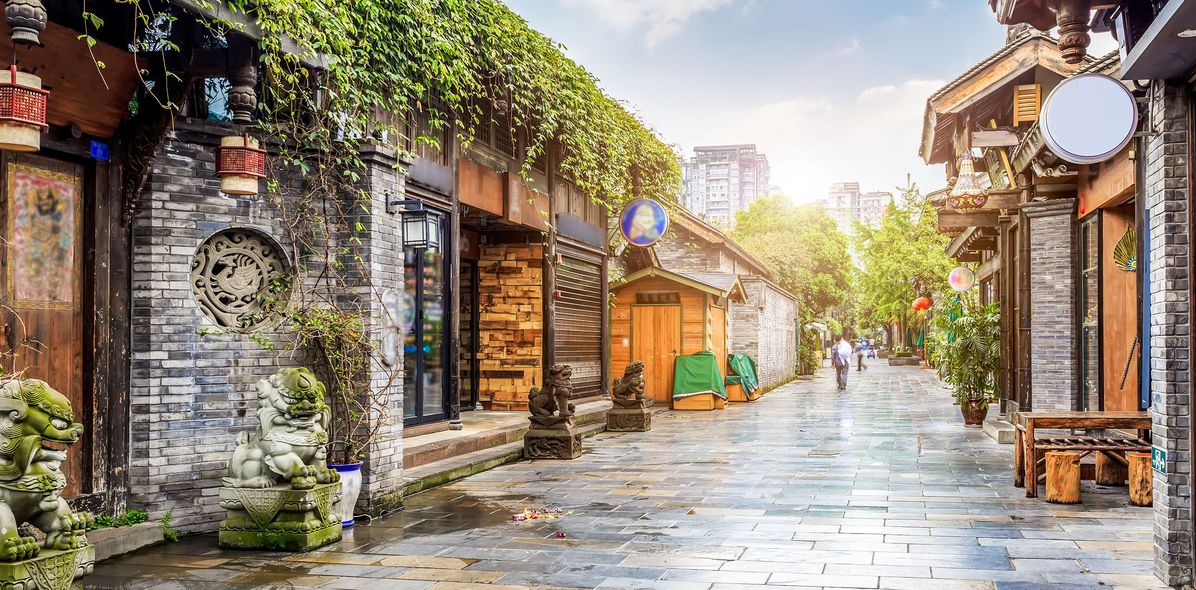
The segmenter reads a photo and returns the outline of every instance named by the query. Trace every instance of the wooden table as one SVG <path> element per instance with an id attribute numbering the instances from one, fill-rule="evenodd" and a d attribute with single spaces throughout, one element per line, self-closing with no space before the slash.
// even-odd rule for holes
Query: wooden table
<path id="1" fill-rule="evenodd" d="M 1113 412 L 1035 411 L 1017 413 L 1014 420 L 1018 435 L 1015 439 L 1014 485 L 1024 485 L 1027 497 L 1038 497 L 1038 454 L 1040 446 L 1034 435 L 1037 429 L 1102 429 L 1139 431 L 1139 438 L 1100 438 L 1075 435 L 1051 439 L 1052 443 L 1056 441 L 1067 441 L 1048 445 L 1053 450 L 1057 447 L 1067 447 L 1090 452 L 1116 452 L 1150 450 L 1149 441 L 1143 439 L 1142 431 L 1149 431 L 1152 425 L 1149 412 L 1135 412 L 1119 411 Z"/>

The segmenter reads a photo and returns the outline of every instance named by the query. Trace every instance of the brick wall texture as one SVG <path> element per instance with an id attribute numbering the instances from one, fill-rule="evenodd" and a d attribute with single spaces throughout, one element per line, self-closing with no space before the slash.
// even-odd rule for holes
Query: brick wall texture
<path id="1" fill-rule="evenodd" d="M 197 307 L 190 284 L 190 269 L 195 253 L 210 235 L 230 227 L 246 227 L 279 241 L 286 252 L 291 253 L 277 212 L 265 197 L 228 197 L 220 193 L 215 170 L 215 146 L 228 129 L 180 121 L 156 159 L 133 222 L 132 335 L 130 399 L 131 408 L 130 507 L 144 509 L 156 520 L 172 510 L 174 526 L 185 532 L 213 529 L 224 516 L 217 504 L 217 494 L 239 432 L 256 428 L 256 382 L 283 367 L 298 363 L 290 351 L 266 349 L 247 334 L 218 330 Z M 380 461 L 365 486 L 363 503 L 398 485 L 401 474 L 401 379 L 396 380 L 392 405 L 399 409 L 397 423 L 384 429 L 382 439 L 372 450 Z M 368 255 L 397 251 L 397 220 L 380 218 L 366 242 Z M 402 265 L 380 256 L 369 263 L 392 284 L 402 289 Z M 278 342 L 286 341 L 283 335 L 266 329 L 255 336 Z M 309 274 L 319 269 L 319 261 L 305 260 Z"/>
<path id="2" fill-rule="evenodd" d="M 758 376 L 762 387 L 771 387 L 791 380 L 795 376 L 797 359 L 796 332 L 797 302 L 771 283 L 754 277 L 745 277 L 740 279 L 746 289 L 747 302 L 743 304 L 731 304 L 732 343 L 731 350 L 736 353 L 746 354 L 756 361 Z"/>
<path id="3" fill-rule="evenodd" d="M 1161 579 L 1172 585 L 1190 584 L 1193 580 L 1191 514 L 1190 381 L 1189 339 L 1191 322 L 1189 294 L 1190 285 L 1189 268 L 1190 229 L 1188 222 L 1191 193 L 1189 174 L 1188 119 L 1191 97 L 1179 86 L 1156 84 L 1155 103 L 1150 108 L 1153 118 L 1146 124 L 1156 132 L 1146 136 L 1144 150 L 1146 171 L 1145 190 L 1150 249 L 1149 284 L 1150 292 L 1150 382 L 1153 444 L 1167 451 L 1166 474 L 1154 472 L 1154 494 L 1155 570 Z"/>
<path id="4" fill-rule="evenodd" d="M 1032 401 L 1033 410 L 1073 410 L 1077 408 L 1077 385 L 1076 378 L 1078 367 L 1077 348 L 1075 277 L 1075 239 L 1074 235 L 1075 199 L 1061 199 L 1024 205 L 1021 210 L 1030 225 L 1030 307 L 1032 331 L 1030 344 Z"/>
<path id="5" fill-rule="evenodd" d="M 540 385 L 543 357 L 543 247 L 539 245 L 486 245 L 481 248 L 479 263 L 479 401 L 487 410 L 526 410 L 530 388 Z"/>

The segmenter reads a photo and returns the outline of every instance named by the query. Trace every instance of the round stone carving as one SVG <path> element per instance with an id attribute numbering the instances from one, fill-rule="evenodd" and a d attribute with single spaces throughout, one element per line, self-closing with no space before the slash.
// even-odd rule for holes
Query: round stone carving
<path id="1" fill-rule="evenodd" d="M 196 302 L 207 317 L 220 327 L 240 331 L 251 331 L 270 319 L 266 303 L 272 296 L 276 298 L 281 294 L 270 293 L 271 284 L 286 277 L 286 263 L 277 245 L 270 238 L 251 230 L 233 228 L 216 233 L 206 240 L 194 257 L 191 269 L 191 282 Z"/>

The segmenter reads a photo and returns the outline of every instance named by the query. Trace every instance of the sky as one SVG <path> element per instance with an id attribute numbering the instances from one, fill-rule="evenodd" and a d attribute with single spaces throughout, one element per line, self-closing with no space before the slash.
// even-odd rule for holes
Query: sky
<path id="1" fill-rule="evenodd" d="M 825 194 L 834 181 L 859 181 L 863 191 L 892 190 L 905 185 L 908 173 L 924 192 L 943 188 L 945 178 L 942 166 L 926 167 L 917 154 L 926 97 L 1003 45 L 1006 33 L 983 0 L 504 0 L 532 26 L 563 45 L 567 54 L 597 77 L 605 90 L 641 117 L 688 157 L 695 145 L 753 143 L 770 159 L 772 183 L 797 202 L 809 202 Z M 1115 47 L 1106 34 L 1094 35 L 1093 54 L 1098 56 Z"/>

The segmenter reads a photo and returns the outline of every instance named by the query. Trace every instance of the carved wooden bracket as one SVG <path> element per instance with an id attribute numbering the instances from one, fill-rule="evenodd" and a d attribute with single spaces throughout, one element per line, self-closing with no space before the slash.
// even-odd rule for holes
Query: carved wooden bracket
<path id="1" fill-rule="evenodd" d="M 1060 37 L 1059 46 L 1065 62 L 1073 65 L 1082 63 L 1086 55 L 1086 50 L 1090 43 L 1089 28 L 1090 4 L 1089 0 L 1056 0 L 1055 6 L 1057 23 Z"/>
<path id="2" fill-rule="evenodd" d="M 47 12 L 41 0 L 6 0 L 4 13 L 7 23 L 11 30 L 11 36 L 14 43 L 28 45 L 41 45 L 39 34 L 47 27 Z"/>

